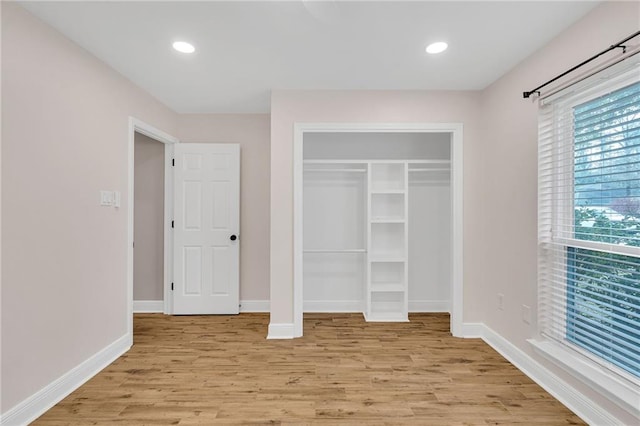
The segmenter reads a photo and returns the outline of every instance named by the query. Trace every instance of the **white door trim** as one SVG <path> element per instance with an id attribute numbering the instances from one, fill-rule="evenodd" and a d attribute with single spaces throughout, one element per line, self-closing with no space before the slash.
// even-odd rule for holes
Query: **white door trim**
<path id="1" fill-rule="evenodd" d="M 462 123 L 294 123 L 293 166 L 293 190 L 294 216 L 293 259 L 294 263 L 293 290 L 293 337 L 301 337 L 303 333 L 303 200 L 303 150 L 304 134 L 314 132 L 379 132 L 420 133 L 447 132 L 452 134 L 451 152 L 452 180 L 452 253 L 451 333 L 458 338 L 463 336 L 463 327 L 463 127 Z"/>
<path id="2" fill-rule="evenodd" d="M 173 157 L 173 144 L 180 143 L 178 139 L 134 117 L 129 117 L 128 164 L 128 189 L 127 208 L 128 212 L 127 223 L 127 297 L 128 305 L 127 314 L 128 334 L 132 340 L 133 332 L 133 249 L 134 227 L 134 169 L 135 133 L 137 132 L 165 144 L 165 173 L 164 186 L 165 190 L 164 215 L 164 236 L 164 314 L 171 314 L 170 291 L 170 285 L 172 273 L 172 243 L 170 222 L 172 214 L 173 199 L 171 158 Z"/>

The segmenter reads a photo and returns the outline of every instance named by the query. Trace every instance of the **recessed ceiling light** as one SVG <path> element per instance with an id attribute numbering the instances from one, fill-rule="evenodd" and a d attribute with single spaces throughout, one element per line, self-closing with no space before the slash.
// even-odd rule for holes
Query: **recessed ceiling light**
<path id="1" fill-rule="evenodd" d="M 449 45 L 445 42 L 437 42 L 429 44 L 426 48 L 426 52 L 431 54 L 435 54 L 440 53 L 446 50 L 448 46 Z"/>
<path id="2" fill-rule="evenodd" d="M 185 53 L 192 53 L 195 51 L 195 47 L 191 44 L 187 42 L 181 41 L 177 41 L 172 44 L 174 49 L 180 52 Z"/>

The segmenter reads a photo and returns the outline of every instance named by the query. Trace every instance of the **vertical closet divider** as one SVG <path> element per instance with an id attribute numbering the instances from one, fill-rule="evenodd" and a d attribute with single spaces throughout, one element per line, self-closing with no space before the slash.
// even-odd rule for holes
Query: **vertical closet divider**
<path id="1" fill-rule="evenodd" d="M 370 227 L 372 213 L 371 208 L 371 191 L 372 185 L 371 170 L 372 166 L 371 162 L 367 162 L 367 181 L 365 194 L 366 200 L 366 206 L 364 222 L 366 229 L 366 233 L 367 255 L 365 256 L 363 268 L 365 272 L 364 292 L 365 298 L 365 305 L 363 311 L 364 320 L 368 320 L 370 314 L 371 298 L 370 284 L 371 276 L 371 270 L 370 268 L 372 251 L 371 248 L 371 225 Z"/>

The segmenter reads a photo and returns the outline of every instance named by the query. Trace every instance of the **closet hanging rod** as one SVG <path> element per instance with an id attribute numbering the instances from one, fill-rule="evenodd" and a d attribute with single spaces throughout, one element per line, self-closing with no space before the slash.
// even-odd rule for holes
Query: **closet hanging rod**
<path id="1" fill-rule="evenodd" d="M 540 95 L 539 90 L 545 87 L 572 72 L 591 62 L 606 53 L 613 50 L 618 48 L 622 49 L 623 54 L 626 53 L 627 46 L 623 44 L 640 35 L 640 31 L 637 31 L 624 39 L 612 45 L 600 52 L 577 65 L 562 73 L 537 87 L 529 91 L 523 92 L 523 98 L 529 98 L 532 94 L 536 94 Z"/>
<path id="2" fill-rule="evenodd" d="M 409 168 L 408 171 L 411 172 L 433 172 L 438 171 L 436 172 L 447 171 L 451 171 L 451 169 L 449 168 Z"/>

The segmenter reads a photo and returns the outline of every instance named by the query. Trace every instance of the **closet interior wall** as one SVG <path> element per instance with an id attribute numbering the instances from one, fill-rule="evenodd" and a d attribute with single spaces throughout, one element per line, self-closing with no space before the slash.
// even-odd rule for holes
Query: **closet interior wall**
<path id="1" fill-rule="evenodd" d="M 341 133 L 309 133 L 304 136 L 303 150 L 304 162 L 303 187 L 303 292 L 305 312 L 363 312 L 369 321 L 405 321 L 407 311 L 422 312 L 445 312 L 450 310 L 451 276 L 451 198 L 450 173 L 451 133 L 373 133 L 345 132 Z"/>

